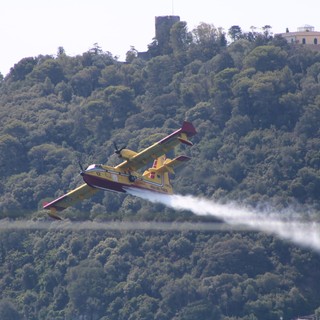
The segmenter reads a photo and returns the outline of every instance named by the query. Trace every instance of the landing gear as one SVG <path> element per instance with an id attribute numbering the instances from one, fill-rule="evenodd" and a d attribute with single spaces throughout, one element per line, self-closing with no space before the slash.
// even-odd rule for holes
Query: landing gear
<path id="1" fill-rule="evenodd" d="M 130 174 L 129 177 L 129 181 L 133 183 L 134 182 L 136 182 L 134 181 L 138 178 L 137 177 Z"/>

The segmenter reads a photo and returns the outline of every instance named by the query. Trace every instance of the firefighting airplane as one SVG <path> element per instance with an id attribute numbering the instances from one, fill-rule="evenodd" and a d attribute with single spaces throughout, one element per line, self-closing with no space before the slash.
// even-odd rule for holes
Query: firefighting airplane
<path id="1" fill-rule="evenodd" d="M 91 164 L 84 171 L 82 168 L 80 173 L 85 183 L 75 189 L 48 203 L 44 204 L 43 208 L 49 210 L 48 215 L 55 219 L 62 220 L 56 213 L 82 200 L 88 198 L 94 194 L 99 190 L 104 190 L 120 192 L 126 192 L 126 188 L 134 188 L 152 191 L 164 194 L 172 194 L 173 192 L 169 177 L 169 173 L 174 173 L 173 169 L 189 160 L 189 157 L 181 155 L 173 159 L 168 159 L 165 154 L 181 143 L 191 146 L 194 144 L 187 139 L 197 133 L 191 122 L 184 121 L 182 127 L 144 150 L 137 152 L 124 148 L 119 149 L 115 143 L 115 153 L 125 161 L 114 167 L 100 164 Z M 152 167 L 145 170 L 143 174 L 136 171 L 149 164 L 153 159 L 153 163 Z"/>

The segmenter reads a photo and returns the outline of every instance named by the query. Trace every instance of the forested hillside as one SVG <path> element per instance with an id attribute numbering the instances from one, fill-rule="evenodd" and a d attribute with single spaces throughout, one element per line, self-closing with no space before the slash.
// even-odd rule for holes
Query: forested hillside
<path id="1" fill-rule="evenodd" d="M 281 37 L 273 37 L 267 25 L 262 33 L 243 33 L 236 25 L 228 30 L 233 42 L 227 44 L 225 32 L 204 22 L 190 32 L 185 22 L 178 22 L 172 28 L 166 42 L 160 44 L 154 39 L 142 60 L 134 48 L 128 51 L 126 62 L 121 62 L 96 44 L 89 51 L 77 56 L 68 56 L 61 46 L 56 56 L 27 57 L 18 62 L 0 82 L 0 218 L 24 220 L 48 219 L 42 207 L 43 202 L 50 200 L 81 184 L 78 161 L 84 166 L 93 163 L 118 164 L 113 143 L 138 151 L 178 128 L 184 120 L 192 121 L 198 132 L 193 138 L 194 146 L 190 148 L 179 147 L 178 152 L 192 157 L 187 166 L 178 170 L 172 182 L 177 193 L 195 195 L 221 201 L 233 201 L 254 207 L 265 203 L 278 210 L 293 206 L 319 211 L 320 175 L 320 53 L 305 46 L 291 46 Z M 253 232 L 147 231 L 75 231 L 53 230 L 0 230 L 0 319 L 95 319 L 112 320 L 155 319 L 159 320 L 180 319 L 250 320 L 292 319 L 300 315 L 320 313 L 319 270 L 320 257 L 318 253 L 298 247 L 268 235 Z M 73 221 L 93 220 L 98 221 L 182 221 L 195 219 L 190 212 L 179 212 L 132 197 L 101 191 L 92 198 L 64 211 L 64 217 Z"/>

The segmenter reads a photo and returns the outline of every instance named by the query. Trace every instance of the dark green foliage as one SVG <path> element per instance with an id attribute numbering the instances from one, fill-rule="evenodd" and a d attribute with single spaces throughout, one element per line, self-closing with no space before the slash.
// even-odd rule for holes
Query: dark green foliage
<path id="1" fill-rule="evenodd" d="M 228 35 L 230 36 L 233 41 L 239 40 L 242 36 L 242 32 L 241 27 L 240 27 L 236 25 L 232 26 L 231 26 L 228 31 Z"/>
<path id="2" fill-rule="evenodd" d="M 97 87 L 99 74 L 99 70 L 95 67 L 90 66 L 85 68 L 81 70 L 70 79 L 70 83 L 75 94 L 83 97 L 87 97 L 91 95 L 92 91 Z"/>
<path id="3" fill-rule="evenodd" d="M 315 208 L 315 219 L 319 208 L 320 178 L 319 125 L 320 117 L 319 78 L 320 54 L 305 47 L 292 47 L 278 37 L 272 39 L 269 26 L 263 27 L 264 33 L 243 33 L 237 25 L 228 30 L 234 42 L 227 46 L 224 32 L 204 22 L 188 33 L 186 23 L 178 22 L 172 26 L 169 33 L 149 45 L 149 60 L 141 60 L 132 48 L 126 63 L 119 62 L 96 44 L 89 51 L 74 57 L 67 56 L 61 47 L 57 57 L 45 56 L 23 59 L 15 65 L 0 85 L 0 218 L 43 219 L 42 203 L 82 184 L 77 161 L 85 165 L 96 163 L 118 164 L 119 160 L 114 154 L 113 143 L 139 151 L 178 128 L 185 119 L 192 121 L 198 131 L 192 148 L 179 147 L 176 153 L 192 156 L 187 166 L 178 170 L 173 183 L 177 193 L 199 195 L 223 201 L 237 201 L 254 207 L 268 203 L 280 210 L 293 204 Z M 0 319 L 163 319 L 247 319 L 269 320 L 282 318 L 288 320 L 303 314 L 319 313 L 319 255 L 260 233 L 212 232 L 184 232 L 38 231 L 0 231 Z M 64 211 L 65 216 L 71 220 L 174 221 L 198 221 L 204 219 L 187 212 L 178 213 L 171 209 L 120 194 L 100 192 L 92 198 Z"/>
<path id="4" fill-rule="evenodd" d="M 16 64 L 15 64 L 13 68 L 11 68 L 9 76 L 13 81 L 24 80 L 29 73 L 31 73 L 33 69 L 36 65 L 38 61 L 38 59 L 31 57 L 29 58 L 24 58 L 19 62 Z"/>
<path id="5" fill-rule="evenodd" d="M 36 82 L 44 82 L 46 78 L 50 79 L 51 82 L 55 85 L 63 80 L 64 80 L 64 76 L 62 67 L 61 66 L 57 60 L 53 59 L 46 59 L 41 63 L 34 67 L 32 71 L 28 76 L 31 82 L 35 81 Z"/>
<path id="6" fill-rule="evenodd" d="M 0 318 L 3 320 L 19 320 L 23 318 L 19 315 L 19 313 L 13 303 L 7 300 L 1 300 L 0 303 Z"/>
<path id="7" fill-rule="evenodd" d="M 68 231 L 30 231 L 16 233 L 4 232 L 0 233 L 1 247 L 1 271 L 3 276 L 0 282 L 1 296 L 0 315 L 10 314 L 13 319 L 20 319 L 18 311 L 31 319 L 65 318 L 72 319 L 83 317 L 98 319 L 105 317 L 109 319 L 194 319 L 198 317 L 202 319 L 221 319 L 228 316 L 242 319 L 251 314 L 260 319 L 276 319 L 280 316 L 289 319 L 302 312 L 307 314 L 318 306 L 319 296 L 316 285 L 320 279 L 317 270 L 320 256 L 280 243 L 274 243 L 272 238 L 257 234 L 252 235 L 220 233 L 216 234 L 187 232 L 183 233 L 149 232 L 130 232 L 123 234 L 111 232 L 93 231 L 72 232 Z M 4 298 L 9 296 L 15 298 L 15 306 Z M 300 281 L 301 274 L 305 275 L 304 281 Z M 307 269 L 312 274 L 305 274 Z"/>
<path id="8" fill-rule="evenodd" d="M 286 65 L 287 57 L 287 53 L 280 48 L 275 46 L 258 46 L 245 58 L 244 64 L 248 67 L 254 67 L 257 71 L 261 71 L 263 72 L 268 71 L 272 71 L 277 70 L 282 68 Z"/>

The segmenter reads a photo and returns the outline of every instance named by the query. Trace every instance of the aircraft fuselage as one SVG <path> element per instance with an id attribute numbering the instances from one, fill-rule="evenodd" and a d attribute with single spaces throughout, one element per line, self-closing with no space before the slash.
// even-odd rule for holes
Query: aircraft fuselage
<path id="1" fill-rule="evenodd" d="M 165 179 L 164 174 L 160 175 L 153 173 L 146 173 L 142 175 L 136 172 L 129 172 L 118 169 L 114 167 L 98 164 L 92 164 L 85 170 L 81 172 L 83 179 L 89 186 L 100 189 L 104 190 L 120 192 L 126 192 L 125 188 L 132 188 L 145 189 L 150 191 L 154 191 L 167 194 L 172 194 L 173 192 L 169 179 Z"/>

